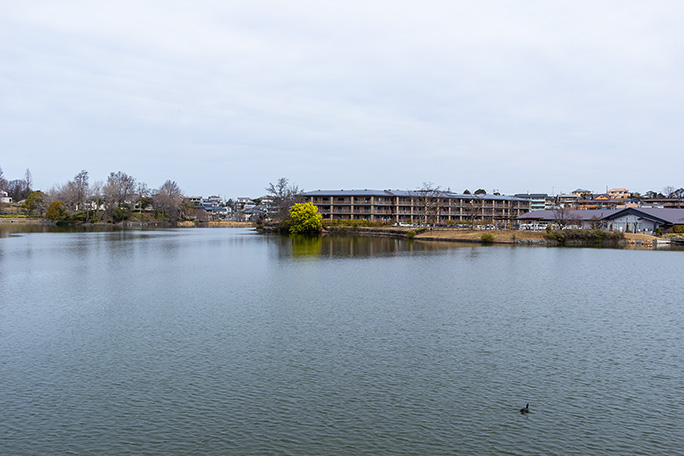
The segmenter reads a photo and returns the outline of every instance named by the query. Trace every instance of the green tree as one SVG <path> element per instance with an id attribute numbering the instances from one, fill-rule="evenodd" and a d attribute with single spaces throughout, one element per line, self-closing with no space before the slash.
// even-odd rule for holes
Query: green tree
<path id="1" fill-rule="evenodd" d="M 296 203 L 291 208 L 289 212 L 293 223 L 290 229 L 290 234 L 313 234 L 318 232 L 322 226 L 322 216 L 318 212 L 317 207 L 311 203 Z"/>
<path id="2" fill-rule="evenodd" d="M 65 221 L 67 217 L 67 209 L 65 204 L 61 201 L 53 201 L 48 208 L 45 217 L 49 220 L 59 223 Z"/>
<path id="3" fill-rule="evenodd" d="M 27 215 L 31 215 L 32 212 L 38 210 L 42 213 L 45 209 L 45 204 L 47 200 L 47 195 L 40 191 L 33 191 L 26 199 L 22 205 L 23 208 L 27 211 Z"/>

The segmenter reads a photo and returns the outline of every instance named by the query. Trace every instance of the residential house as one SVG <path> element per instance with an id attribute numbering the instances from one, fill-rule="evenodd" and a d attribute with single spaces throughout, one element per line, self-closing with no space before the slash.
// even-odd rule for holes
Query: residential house
<path id="1" fill-rule="evenodd" d="M 196 215 L 200 221 L 217 220 L 227 219 L 230 216 L 232 209 L 223 205 L 222 199 L 219 196 L 213 195 L 206 198 L 195 196 L 188 198 L 193 204 Z"/>
<path id="2" fill-rule="evenodd" d="M 251 198 L 245 197 L 238 197 L 236 200 L 236 209 L 240 211 L 244 211 L 246 209 L 250 209 L 256 206 L 255 202 L 250 199 Z"/>
<path id="3" fill-rule="evenodd" d="M 640 207 L 665 208 L 684 208 L 684 198 L 663 198 L 654 197 L 650 198 L 642 198 L 641 201 Z"/>
<path id="4" fill-rule="evenodd" d="M 586 199 L 590 197 L 594 193 L 590 190 L 589 190 L 578 188 L 572 192 L 571 191 L 572 195 L 576 195 L 579 199 Z"/>
<path id="5" fill-rule="evenodd" d="M 605 194 L 591 194 L 584 198 L 578 200 L 577 203 L 576 208 L 582 210 L 611 209 L 617 209 L 619 204 L 624 204 L 624 201 L 613 200 L 607 193 Z"/>
<path id="6" fill-rule="evenodd" d="M 608 194 L 610 199 L 617 200 L 623 200 L 628 199 L 630 195 L 629 191 L 625 188 L 615 188 L 607 190 L 607 194 Z"/>
<path id="7" fill-rule="evenodd" d="M 577 208 L 579 199 L 581 195 L 572 193 L 570 194 L 564 194 L 562 193 L 556 196 L 556 205 L 565 208 Z"/>

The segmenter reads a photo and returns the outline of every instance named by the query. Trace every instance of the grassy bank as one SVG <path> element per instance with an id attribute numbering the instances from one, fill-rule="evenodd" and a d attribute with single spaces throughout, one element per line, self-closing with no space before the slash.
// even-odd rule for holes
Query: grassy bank
<path id="1" fill-rule="evenodd" d="M 29 224 L 42 224 L 44 219 L 35 217 L 31 217 L 11 215 L 2 215 L 0 218 L 0 223 L 6 223 Z"/>
<path id="2" fill-rule="evenodd" d="M 473 230 L 465 228 L 452 229 L 446 228 L 440 228 L 427 231 L 417 235 L 414 239 L 465 242 L 507 244 L 540 244 L 544 245 L 548 242 L 545 238 L 545 232 L 535 231 L 499 230 Z"/>
<path id="3" fill-rule="evenodd" d="M 424 228 L 404 227 L 386 226 L 362 226 L 358 225 L 354 226 L 344 225 L 333 225 L 324 227 L 325 231 L 332 234 L 358 235 L 373 236 L 381 236 L 405 238 L 415 238 L 420 233 L 421 233 L 427 230 Z"/>

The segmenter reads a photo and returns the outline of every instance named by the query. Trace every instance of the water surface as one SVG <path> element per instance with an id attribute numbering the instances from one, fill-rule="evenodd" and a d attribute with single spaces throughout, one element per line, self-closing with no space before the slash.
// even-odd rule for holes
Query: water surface
<path id="1" fill-rule="evenodd" d="M 681 252 L 468 246 L 370 238 L 297 239 L 263 236 L 243 229 L 168 229 L 75 233 L 28 233 L 0 239 L 0 419 L 0 454 L 239 455 L 382 455 L 678 454 L 684 446 L 684 318 L 682 310 Z M 523 416 L 517 411 L 529 402 L 532 413 Z"/>

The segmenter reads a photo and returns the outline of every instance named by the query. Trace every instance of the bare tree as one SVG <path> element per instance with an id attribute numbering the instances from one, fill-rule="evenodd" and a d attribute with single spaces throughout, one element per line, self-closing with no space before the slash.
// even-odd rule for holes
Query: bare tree
<path id="1" fill-rule="evenodd" d="M 301 201 L 304 193 L 294 184 L 290 185 L 288 178 L 282 177 L 274 184 L 270 183 L 266 190 L 273 199 L 273 201 L 276 207 L 276 211 L 273 218 L 277 221 L 281 221 L 289 217 L 289 209 L 296 203 Z"/>
<path id="2" fill-rule="evenodd" d="M 594 216 L 590 219 L 593 230 L 594 229 L 598 229 L 602 230 L 606 228 L 607 223 L 604 219 L 598 216 Z"/>
<path id="3" fill-rule="evenodd" d="M 16 179 L 8 182 L 7 186 L 7 190 L 8 194 L 14 202 L 18 202 L 24 200 L 29 194 L 26 189 L 27 188 L 24 179 Z"/>
<path id="4" fill-rule="evenodd" d="M 416 202 L 417 202 L 418 214 L 422 221 L 422 224 L 427 225 L 431 223 L 434 225 L 439 220 L 440 203 L 440 199 L 444 194 L 440 186 L 436 186 L 430 182 L 424 182 L 421 187 L 412 192 Z"/>
<path id="5" fill-rule="evenodd" d="M 475 229 L 475 223 L 477 219 L 481 215 L 484 210 L 484 198 L 485 194 L 480 192 L 479 194 L 476 190 L 475 194 L 470 195 L 470 198 L 465 207 L 467 215 L 470 220 L 471 229 Z"/>
<path id="6" fill-rule="evenodd" d="M 558 224 L 561 229 L 571 226 L 580 226 L 581 222 L 580 218 L 576 216 L 575 210 L 569 208 L 564 206 L 557 206 L 553 208 L 554 220 L 556 224 Z"/>
<path id="7" fill-rule="evenodd" d="M 4 190 L 6 191 L 8 187 L 8 182 L 4 175 L 4 173 L 1 167 L 0 168 L 0 190 Z"/>
<path id="8" fill-rule="evenodd" d="M 87 210 L 87 206 L 92 200 L 92 194 L 89 187 L 88 180 L 88 171 L 82 170 L 70 181 L 63 185 L 56 185 L 48 192 L 53 200 L 59 200 L 63 202 L 67 209 L 73 212 Z"/>
<path id="9" fill-rule="evenodd" d="M 49 190 L 48 194 L 52 200 L 58 200 L 63 202 L 68 211 L 75 211 L 77 207 L 77 199 L 75 186 L 73 181 L 70 181 L 63 185 L 56 184 Z"/>
<path id="10" fill-rule="evenodd" d="M 122 209 L 128 204 L 135 191 L 136 181 L 133 177 L 119 171 L 117 173 L 111 172 L 105 184 L 102 189 L 102 192 L 107 214 L 112 216 L 117 214 L 117 209 Z M 116 218 L 120 219 L 125 218 L 123 214 L 119 214 Z"/>
<path id="11" fill-rule="evenodd" d="M 93 211 L 93 219 L 99 219 L 100 215 L 99 211 L 103 208 L 104 203 L 104 199 L 102 190 L 104 186 L 103 181 L 95 181 L 90 187 L 91 198 L 92 198 L 90 209 L 94 210 Z"/>
<path id="12" fill-rule="evenodd" d="M 180 210 L 183 199 L 182 192 L 178 185 L 175 181 L 167 180 L 156 192 L 153 197 L 154 207 L 171 220 L 177 220 L 180 216 Z"/>
<path id="13" fill-rule="evenodd" d="M 509 201 L 508 204 L 508 209 L 507 216 L 504 218 L 505 228 L 510 229 L 514 229 L 519 222 L 518 218 L 521 214 L 521 211 L 517 205 Z"/>
<path id="14" fill-rule="evenodd" d="M 75 177 L 73 181 L 75 194 L 75 198 L 76 210 L 84 210 L 87 203 L 91 198 L 88 180 L 89 180 L 88 172 L 85 170 L 81 170 Z"/>
<path id="15" fill-rule="evenodd" d="M 676 190 L 675 187 L 671 186 L 665 186 L 663 189 L 662 194 L 663 194 L 665 198 L 671 198 L 675 197 L 673 195 Z"/>
<path id="16" fill-rule="evenodd" d="M 25 178 L 24 180 L 26 196 L 31 193 L 32 189 L 32 176 L 30 170 L 27 168 L 25 172 Z"/>
<path id="17" fill-rule="evenodd" d="M 155 203 L 149 199 L 152 193 L 152 192 L 145 182 L 139 182 L 136 189 L 138 198 L 138 208 L 139 212 L 140 220 L 142 220 L 142 212 L 144 208 L 148 206 L 150 202 Z"/>

